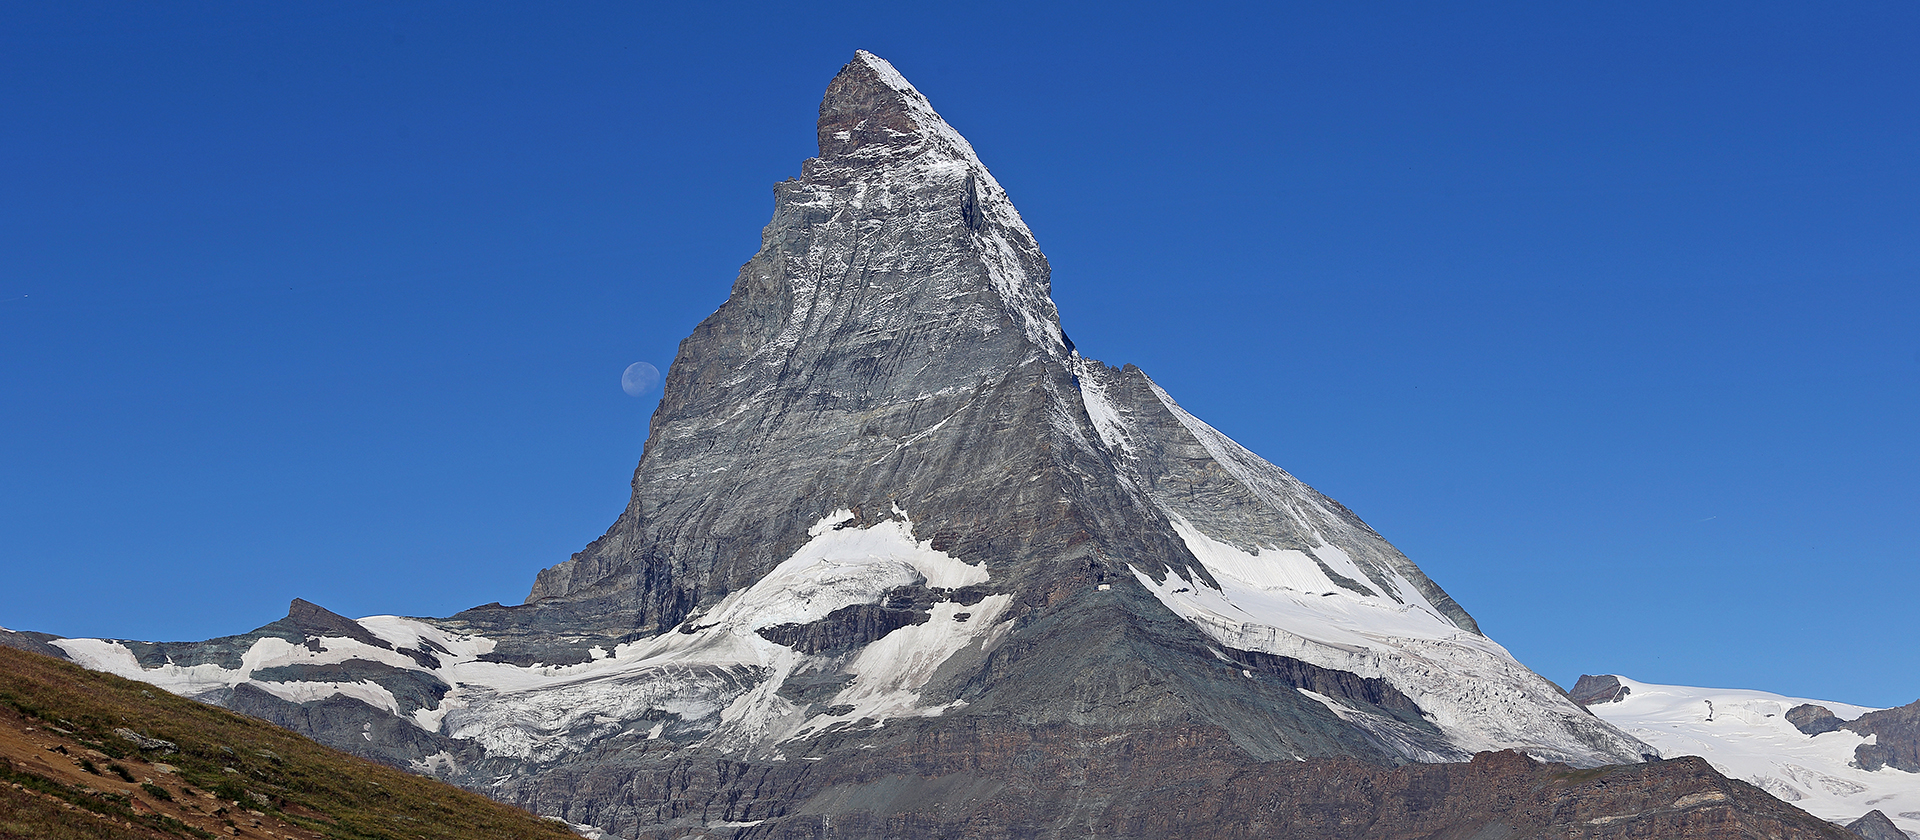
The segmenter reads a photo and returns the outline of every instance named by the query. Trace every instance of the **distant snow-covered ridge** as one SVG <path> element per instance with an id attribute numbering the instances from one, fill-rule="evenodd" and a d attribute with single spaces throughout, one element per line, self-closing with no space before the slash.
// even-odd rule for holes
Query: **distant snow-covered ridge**
<path id="1" fill-rule="evenodd" d="M 810 529 L 814 539 L 756 583 L 693 618 L 689 629 L 592 652 L 592 661 L 565 665 L 519 665 L 481 660 L 496 644 L 486 637 L 455 633 L 419 619 L 375 615 L 355 622 L 394 648 L 435 651 L 428 664 L 401 652 L 343 636 L 319 635 L 308 645 L 268 636 L 254 640 L 235 669 L 211 663 L 143 667 L 127 644 L 110 639 L 61 639 L 53 643 L 83 666 L 150 683 L 180 695 L 204 698 L 245 684 L 296 704 L 344 696 L 408 721 L 424 731 L 474 743 L 488 756 L 539 762 L 554 761 L 598 740 L 639 726 L 648 739 L 659 739 L 669 720 L 721 754 L 757 752 L 777 756 L 778 743 L 853 724 L 882 725 L 890 718 L 939 715 L 964 702 L 922 703 L 919 692 L 946 661 L 965 648 L 987 649 L 1008 629 L 1000 619 L 1011 597 L 991 594 L 965 604 L 947 601 L 932 605 L 929 620 L 899 628 L 859 650 L 843 667 L 854 676 L 831 700 L 828 713 L 810 712 L 778 694 L 790 673 L 824 664 L 758 632 L 771 627 L 817 621 L 842 608 L 877 603 L 897 587 L 921 585 L 947 590 L 988 582 L 988 574 L 915 540 L 905 511 L 894 510 L 897 517 L 867 528 L 841 528 L 854 514 L 834 512 Z M 411 706 L 375 678 L 342 680 L 262 679 L 263 671 L 340 665 L 374 675 L 399 670 L 426 674 L 449 687 L 443 697 Z"/>
<path id="2" fill-rule="evenodd" d="M 1873 739 L 1844 729 L 1807 736 L 1786 719 L 1786 712 L 1805 703 L 1823 706 L 1847 721 L 1876 709 L 1846 703 L 1788 697 L 1763 691 L 1703 688 L 1652 684 L 1615 676 L 1628 691 L 1618 701 L 1592 704 L 1590 711 L 1660 750 L 1668 758 L 1693 755 L 1706 759 L 1722 774 L 1747 781 L 1806 811 L 1829 821 L 1849 823 L 1871 810 L 1880 810 L 1910 836 L 1920 837 L 1920 775 L 1889 767 L 1868 771 L 1854 761 L 1855 749 Z"/>

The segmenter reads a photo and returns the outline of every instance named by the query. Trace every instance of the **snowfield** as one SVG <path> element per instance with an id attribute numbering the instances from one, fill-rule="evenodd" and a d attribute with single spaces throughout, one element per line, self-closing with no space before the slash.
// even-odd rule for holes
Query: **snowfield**
<path id="1" fill-rule="evenodd" d="M 967 647 L 991 648 L 1011 626 L 999 619 L 1011 602 L 1010 594 L 989 595 L 969 607 L 951 602 L 934 604 L 929 621 L 899 628 L 866 646 L 841 667 L 854 678 L 827 704 L 839 712 L 808 715 L 777 692 L 794 672 L 826 668 L 830 657 L 810 656 L 760 636 L 761 628 L 818 621 L 841 607 L 880 603 L 890 589 L 917 584 L 949 589 L 988 582 L 986 569 L 959 561 L 912 537 L 912 521 L 896 507 L 895 518 L 864 528 L 844 527 L 854 514 L 837 510 L 810 528 L 811 540 L 760 580 L 692 618 L 694 632 L 671 632 L 593 653 L 593 660 L 577 664 L 523 666 L 478 660 L 496 645 L 482 636 L 456 634 L 422 620 L 392 616 L 360 618 L 356 623 L 398 648 L 441 650 L 438 667 L 428 668 L 405 654 L 346 638 L 324 637 L 318 650 L 277 638 L 257 639 L 233 670 L 212 664 L 143 669 L 127 646 L 113 640 L 63 639 L 55 642 L 79 664 L 194 697 L 246 683 L 295 703 L 345 696 L 397 715 L 401 708 L 391 692 L 372 682 L 269 681 L 253 679 L 256 670 L 363 661 L 432 674 L 453 688 L 436 704 L 405 717 L 421 729 L 473 741 L 491 755 L 541 762 L 557 760 L 603 738 L 630 731 L 658 739 L 663 734 L 662 711 L 702 735 L 699 745 L 723 753 L 778 754 L 778 744 L 856 722 L 873 727 L 893 718 L 941 715 L 960 703 L 923 704 L 919 694 L 942 665 Z"/>
<path id="2" fill-rule="evenodd" d="M 1694 755 L 1705 759 L 1724 775 L 1750 782 L 1818 817 L 1845 824 L 1877 808 L 1911 836 L 1920 837 L 1920 776 L 1890 767 L 1868 772 L 1853 765 L 1854 749 L 1869 739 L 1845 730 L 1807 737 L 1784 718 L 1787 710 L 1808 703 L 1824 706 L 1842 719 L 1851 720 L 1876 709 L 1844 703 L 1788 697 L 1761 691 L 1658 685 L 1617 677 L 1630 693 L 1619 702 L 1592 705 L 1592 712 L 1660 749 L 1668 757 Z"/>

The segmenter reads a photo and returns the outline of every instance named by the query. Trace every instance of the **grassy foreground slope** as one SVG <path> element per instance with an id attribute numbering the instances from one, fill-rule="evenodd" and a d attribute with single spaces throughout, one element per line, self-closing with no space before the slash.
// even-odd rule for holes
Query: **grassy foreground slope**
<path id="1" fill-rule="evenodd" d="M 411 840 L 443 838 L 576 838 L 565 826 L 454 787 L 349 756 L 262 721 L 48 657 L 0 646 L 0 838 L 147 838 L 180 837 L 331 838 Z"/>

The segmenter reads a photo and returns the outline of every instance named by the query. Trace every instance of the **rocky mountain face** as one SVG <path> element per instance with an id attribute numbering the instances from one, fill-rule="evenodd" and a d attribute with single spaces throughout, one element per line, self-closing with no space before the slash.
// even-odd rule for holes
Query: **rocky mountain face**
<path id="1" fill-rule="evenodd" d="M 1082 356 L 1060 328 L 1043 255 L 1006 194 L 965 140 L 886 62 L 862 52 L 828 85 L 818 124 L 820 155 L 775 189 L 775 214 L 724 304 L 684 341 L 667 378 L 627 509 L 604 535 L 567 561 L 540 572 L 524 605 L 480 607 L 445 619 L 343 618 L 298 601 L 287 618 L 246 635 L 186 645 L 52 639 L 72 659 L 263 717 L 353 752 L 442 777 L 497 798 L 627 837 L 1052 837 L 1091 831 L 1110 836 L 1272 836 L 1280 826 L 1315 826 L 1297 836 L 1618 836 L 1825 837 L 1832 828 L 1693 762 L 1658 762 L 1654 749 L 1584 710 L 1481 633 L 1458 603 L 1355 515 L 1193 417 L 1136 367 L 1114 368 Z"/>

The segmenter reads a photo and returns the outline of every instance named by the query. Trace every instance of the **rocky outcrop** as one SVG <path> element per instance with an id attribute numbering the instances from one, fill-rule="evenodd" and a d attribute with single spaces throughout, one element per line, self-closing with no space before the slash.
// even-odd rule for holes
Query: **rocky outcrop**
<path id="1" fill-rule="evenodd" d="M 350 754 L 404 769 L 424 769 L 428 757 L 447 751 L 469 752 L 470 745 L 458 743 L 439 735 L 424 731 L 409 721 L 356 699 L 337 695 L 306 702 L 289 701 L 252 684 L 241 684 L 223 695 L 206 698 L 235 711 L 267 721 Z"/>
<path id="2" fill-rule="evenodd" d="M 785 768 L 717 760 L 681 761 L 652 770 L 557 771 L 520 799 L 537 810 L 575 806 L 568 819 L 589 820 L 635 840 L 689 837 L 780 838 L 1170 838 L 1533 838 L 1849 838 L 1846 830 L 1802 813 L 1746 783 L 1724 779 L 1697 757 L 1588 770 L 1538 762 L 1513 752 L 1479 754 L 1469 762 L 1392 767 L 1341 759 L 1250 764 L 1235 758 L 1230 742 L 1216 730 L 1186 727 L 1089 737 L 1068 727 L 975 726 L 927 732 L 919 740 L 874 749 L 855 764 L 820 762 Z M 577 788 L 591 789 L 598 809 L 578 808 Z"/>
<path id="3" fill-rule="evenodd" d="M 1906 833 L 1901 830 L 1883 813 L 1876 809 L 1869 812 L 1853 822 L 1847 824 L 1846 828 L 1863 840 L 1911 840 Z"/>
<path id="4" fill-rule="evenodd" d="M 1920 700 L 1905 706 L 1869 712 L 1854 720 L 1843 724 L 1844 729 L 1863 735 L 1875 736 L 1874 743 L 1861 745 L 1855 750 L 1856 761 L 1861 767 L 1871 770 L 1890 767 L 1911 773 L 1920 773 Z"/>
<path id="5" fill-rule="evenodd" d="M 1615 675 L 1581 675 L 1569 695 L 1573 702 L 1585 707 L 1597 704 L 1618 702 L 1630 694 L 1630 689 L 1619 681 Z"/>
<path id="6" fill-rule="evenodd" d="M 1801 704 L 1787 711 L 1783 717 L 1804 734 L 1811 736 L 1839 730 L 1844 727 L 1845 721 L 1839 718 L 1827 707 L 1815 704 Z"/>
<path id="7" fill-rule="evenodd" d="M 857 604 L 838 609 L 819 621 L 802 624 L 784 624 L 758 629 L 757 633 L 766 639 L 804 653 L 815 655 L 851 650 L 879 640 L 900 628 L 927 622 L 930 612 L 869 604 Z"/>
<path id="8" fill-rule="evenodd" d="M 69 658 L 66 652 L 49 643 L 62 637 L 50 634 L 28 631 L 16 631 L 0 628 L 0 645 L 60 659 Z"/>

